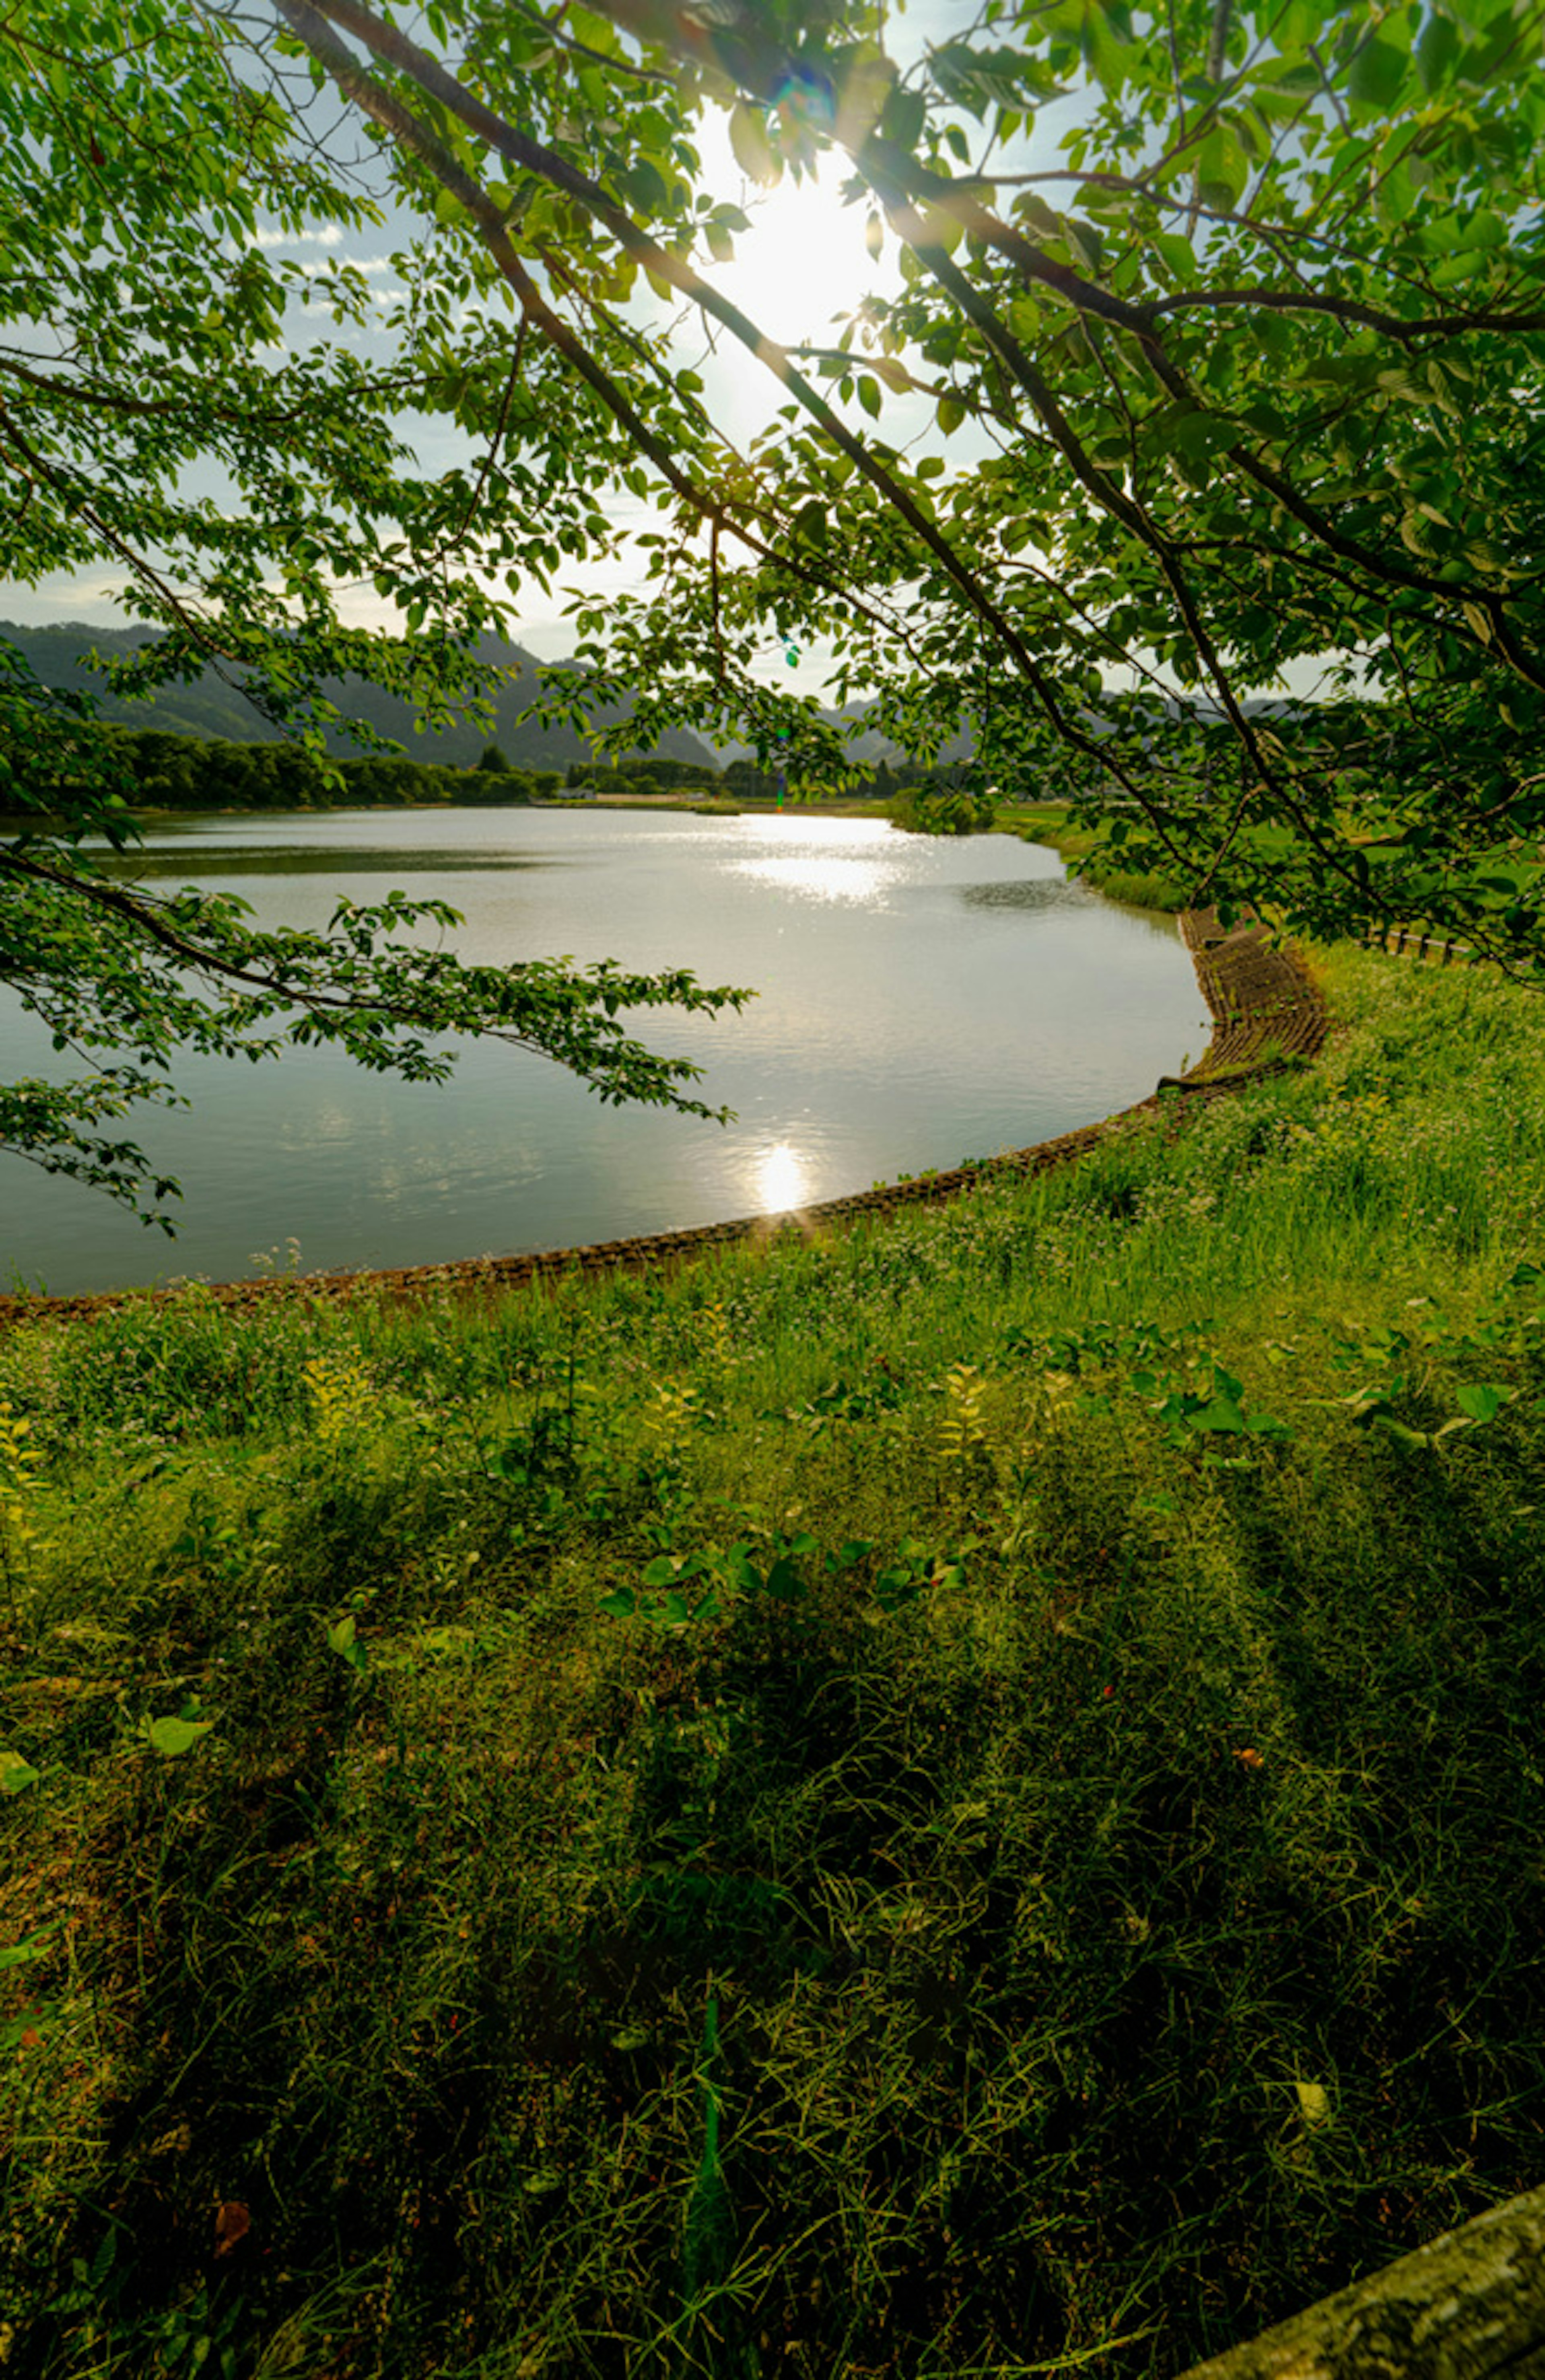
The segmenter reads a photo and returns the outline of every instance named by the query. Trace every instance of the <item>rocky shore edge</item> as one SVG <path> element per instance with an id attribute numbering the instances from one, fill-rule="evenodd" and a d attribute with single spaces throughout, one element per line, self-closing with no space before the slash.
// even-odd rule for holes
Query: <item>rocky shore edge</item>
<path id="1" fill-rule="evenodd" d="M 248 1312 L 284 1299 L 335 1301 L 358 1296 L 417 1298 L 440 1294 L 499 1294 L 536 1281 L 677 1264 L 739 1243 L 763 1244 L 789 1232 L 809 1238 L 911 1205 L 943 1201 L 984 1180 L 1008 1172 L 1030 1176 L 1072 1161 L 1162 1109 L 1169 1093 L 1177 1129 L 1196 1108 L 1319 1054 L 1330 1027 L 1325 1003 L 1297 952 L 1274 945 L 1265 926 L 1250 920 L 1225 931 L 1212 909 L 1181 912 L 1178 924 L 1213 1020 L 1210 1048 L 1184 1075 L 1162 1077 L 1153 1094 L 1110 1117 L 1023 1149 L 788 1211 L 739 1218 L 705 1226 L 580 1246 L 387 1270 L 340 1270 L 200 1285 L 203 1293 L 223 1306 Z M 0 1328 L 23 1323 L 87 1321 L 125 1306 L 158 1303 L 188 1293 L 183 1287 L 66 1296 L 0 1295 Z"/>

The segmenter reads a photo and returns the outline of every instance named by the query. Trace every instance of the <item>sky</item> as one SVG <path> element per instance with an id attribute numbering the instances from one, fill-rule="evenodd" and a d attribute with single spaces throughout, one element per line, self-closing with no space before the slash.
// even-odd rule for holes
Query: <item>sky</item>
<path id="1" fill-rule="evenodd" d="M 827 158 L 819 176 L 764 190 L 746 182 L 729 147 L 727 112 L 710 108 L 700 133 L 707 187 L 745 205 L 753 227 L 738 237 L 733 264 L 703 268 L 714 284 L 782 345 L 811 340 L 835 346 L 842 318 L 868 294 L 891 295 L 899 287 L 894 240 L 888 236 L 880 260 L 871 260 L 865 246 L 866 204 L 844 207 L 838 195 L 846 160 Z M 739 443 L 772 419 L 785 398 L 777 382 L 721 333 L 716 355 L 694 313 L 678 339 L 679 361 L 700 371 L 713 418 Z M 113 601 L 122 570 L 106 565 L 82 574 L 56 576 L 32 589 L 0 580 L 0 614 L 27 624 L 72 618 L 104 626 L 125 618 Z M 327 226 L 301 244 L 271 234 L 262 242 L 275 252 L 318 261 L 324 251 L 357 263 L 383 295 L 391 288 L 390 256 L 408 227 L 408 217 L 395 210 L 390 220 L 368 238 Z M 894 17 L 887 47 L 901 65 L 976 17 L 976 7 L 957 0 L 912 0 Z M 575 643 L 560 586 L 548 599 L 531 583 L 519 599 L 517 637 L 541 659 L 562 658 Z M 408 433 L 420 468 L 433 471 L 473 460 L 470 441 L 431 421 L 420 421 Z M 791 670 L 783 647 L 770 638 L 758 668 L 794 693 L 816 692 L 821 673 L 819 652 L 802 652 Z M 887 398 L 882 432 L 896 445 L 934 435 L 930 400 Z M 586 566 L 583 587 L 601 595 L 644 583 L 635 562 Z M 365 589 L 344 599 L 346 617 L 360 625 L 382 627 L 398 622 L 394 608 Z M 1044 114 L 1020 166 L 1038 154 L 1046 164 L 1072 116 L 1065 103 Z M 608 503 L 609 515 L 624 528 L 659 526 L 652 506 L 624 497 Z M 974 460 L 969 425 L 951 441 L 952 460 Z M 857 427 L 866 419 L 855 405 L 848 409 Z"/>

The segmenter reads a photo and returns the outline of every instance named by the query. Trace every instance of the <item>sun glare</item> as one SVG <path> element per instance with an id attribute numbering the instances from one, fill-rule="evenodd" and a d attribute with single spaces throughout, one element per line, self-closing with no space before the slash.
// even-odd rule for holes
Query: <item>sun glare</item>
<path id="1" fill-rule="evenodd" d="M 736 864 L 737 872 L 807 900 L 879 907 L 896 873 L 897 859 L 888 824 L 885 820 L 744 819 L 741 823 L 752 851 Z"/>
<path id="2" fill-rule="evenodd" d="M 806 1170 L 797 1151 L 785 1142 L 759 1152 L 756 1160 L 757 1184 L 762 1212 L 782 1213 L 802 1205 L 808 1194 Z"/>
<path id="3" fill-rule="evenodd" d="M 738 237 L 732 262 L 713 268 L 714 284 L 771 336 L 787 346 L 803 343 L 835 345 L 840 326 L 833 318 L 851 312 L 880 281 L 892 278 L 868 252 L 865 242 L 866 207 L 842 204 L 836 168 L 827 160 L 820 178 L 807 177 L 796 186 L 788 176 L 773 191 L 754 193 L 746 207 L 753 227 Z"/>
<path id="4" fill-rule="evenodd" d="M 839 190 L 849 163 L 839 154 L 823 155 L 817 173 L 795 181 L 790 172 L 770 190 L 748 182 L 729 146 L 727 112 L 710 110 L 699 128 L 704 187 L 744 205 L 752 227 L 736 237 L 733 261 L 705 267 L 715 286 L 747 313 L 760 330 L 782 345 L 835 344 L 840 325 L 832 317 L 851 312 L 870 292 L 889 291 L 899 285 L 894 243 L 887 237 L 885 252 L 876 261 L 865 246 L 866 203 L 844 206 Z"/>

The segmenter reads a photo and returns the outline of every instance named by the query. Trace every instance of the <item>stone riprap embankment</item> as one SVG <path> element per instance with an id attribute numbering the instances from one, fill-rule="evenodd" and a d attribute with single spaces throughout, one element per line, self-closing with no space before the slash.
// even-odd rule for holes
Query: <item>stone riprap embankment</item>
<path id="1" fill-rule="evenodd" d="M 206 1285 L 205 1293 L 224 1306 L 251 1310 L 284 1299 L 331 1300 L 363 1295 L 413 1298 L 448 1293 L 496 1294 L 535 1281 L 680 1263 L 730 1245 L 762 1243 L 790 1231 L 807 1238 L 907 1206 L 948 1199 L 987 1177 L 1011 1172 L 1029 1176 L 1076 1160 L 1160 1110 L 1166 1094 L 1180 1094 L 1177 1125 L 1188 1112 L 1271 1073 L 1317 1055 L 1329 1030 L 1325 1004 L 1298 954 L 1273 945 L 1266 929 L 1251 921 L 1224 932 L 1213 910 L 1182 912 L 1179 924 L 1213 1021 L 1210 1044 L 1199 1062 L 1182 1076 L 1163 1077 L 1153 1094 L 1119 1113 L 1053 1139 L 973 1164 L 923 1175 L 781 1214 L 760 1214 L 696 1228 L 580 1246 L 397 1269 L 336 1271 Z M 57 1297 L 0 1297 L 0 1323 L 86 1319 L 123 1305 L 177 1295 L 176 1289 Z"/>
<path id="2" fill-rule="evenodd" d="M 1324 1003 L 1299 957 L 1273 945 L 1264 927 L 1249 922 L 1224 932 L 1214 910 L 1182 912 L 1180 926 L 1212 1016 L 1212 1042 L 1198 1067 L 1180 1080 L 1187 1087 L 1200 1087 L 1239 1069 L 1257 1075 L 1273 1062 L 1293 1064 L 1318 1055 L 1329 1026 Z"/>

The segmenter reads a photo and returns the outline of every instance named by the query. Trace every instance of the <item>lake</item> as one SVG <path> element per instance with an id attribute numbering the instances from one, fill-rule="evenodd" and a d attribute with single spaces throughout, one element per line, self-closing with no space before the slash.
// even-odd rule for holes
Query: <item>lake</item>
<path id="1" fill-rule="evenodd" d="M 10 1159 L 0 1202 L 0 1282 L 75 1293 L 182 1276 L 250 1278 L 256 1257 L 298 1240 L 300 1268 L 393 1267 L 580 1244 L 791 1208 L 1053 1136 L 1134 1102 L 1207 1045 L 1206 1008 L 1173 919 L 1116 907 L 1067 880 L 1056 854 L 999 834 L 944 841 L 905 834 L 878 820 L 798 816 L 517 808 L 202 817 L 156 825 L 128 871 L 163 890 L 181 882 L 240 892 L 262 925 L 323 926 L 337 897 L 440 896 L 466 914 L 453 947 L 481 964 L 562 955 L 651 972 L 685 965 L 704 984 L 755 985 L 760 997 L 717 1018 L 636 1012 L 635 1037 L 705 1067 L 694 1095 L 738 1111 L 729 1127 L 649 1108 L 611 1108 L 546 1060 L 499 1043 L 467 1043 L 449 1084 L 416 1087 L 363 1072 L 334 1051 L 300 1049 L 262 1065 L 202 1059 L 178 1070 L 191 1111 L 144 1110 L 123 1126 L 185 1190 L 172 1242 L 102 1196 Z M 65 1072 L 46 1035 L 8 993 L 0 1003 L 0 1079 Z"/>

